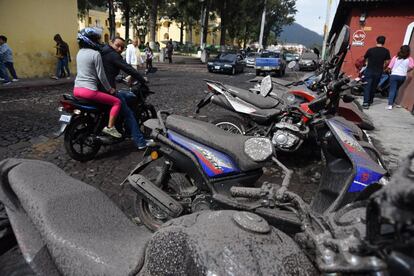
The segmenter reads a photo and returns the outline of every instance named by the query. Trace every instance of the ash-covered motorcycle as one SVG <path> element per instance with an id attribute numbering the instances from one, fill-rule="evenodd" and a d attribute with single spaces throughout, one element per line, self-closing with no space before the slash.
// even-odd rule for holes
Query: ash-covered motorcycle
<path id="1" fill-rule="evenodd" d="M 131 187 L 136 193 L 135 210 L 142 223 L 152 230 L 158 229 L 161 224 L 172 218 L 207 209 L 232 209 L 253 210 L 273 223 L 283 222 L 286 227 L 298 227 L 298 223 L 293 214 L 276 209 L 262 208 L 261 202 L 240 201 L 231 197 L 231 187 L 255 187 L 257 181 L 263 173 L 263 168 L 274 154 L 274 149 L 269 138 L 233 134 L 211 124 L 193 119 L 175 115 L 170 115 L 164 120 L 159 112 L 158 119 L 149 120 L 143 124 L 152 130 L 151 136 L 156 144 L 146 151 L 144 159 L 132 171 L 124 183 L 128 181 Z M 385 181 L 386 172 L 378 152 L 371 144 L 365 141 L 361 129 L 340 117 L 332 117 L 328 118 L 314 114 L 309 120 L 313 121 L 315 134 L 321 147 L 326 163 L 320 186 L 313 204 L 315 209 L 319 212 L 333 211 L 354 200 L 368 187 L 380 181 Z M 321 98 L 314 102 L 311 108 L 323 110 L 328 98 Z M 331 85 L 334 92 L 347 81 L 343 80 Z M 280 162 L 273 158 L 277 165 L 284 167 Z M 304 116 L 300 111 L 296 116 Z M 295 108 L 288 112 L 297 112 Z"/>
<path id="2" fill-rule="evenodd" d="M 414 229 L 411 223 L 414 219 L 414 171 L 412 167 L 414 154 L 411 154 L 394 175 L 389 185 L 359 194 L 358 200 L 339 209 L 322 215 L 307 204 L 297 195 L 287 190 L 289 181 L 284 181 L 283 186 L 267 184 L 260 188 L 249 188 L 233 187 L 229 193 L 240 201 L 260 200 L 262 206 L 290 213 L 300 227 L 288 232 L 283 220 L 275 227 L 259 216 L 251 212 L 225 211 L 206 211 L 188 215 L 171 220 L 154 234 L 133 224 L 102 191 L 70 177 L 53 164 L 37 160 L 8 159 L 0 162 L 0 275 L 211 275 L 211 271 L 221 275 L 312 275 L 334 273 L 344 275 L 414 275 Z"/>
<path id="3" fill-rule="evenodd" d="M 78 161 L 85 161 L 92 160 L 99 151 L 102 145 L 110 145 L 119 143 L 125 140 L 128 135 L 126 124 L 121 112 L 115 126 L 122 135 L 122 138 L 116 138 L 103 134 L 102 130 L 107 124 L 110 107 L 96 102 L 79 99 L 69 94 L 64 94 L 60 102 L 61 106 L 58 110 L 62 113 L 59 119 L 61 126 L 56 136 L 64 135 L 64 146 L 69 156 Z M 129 89 L 120 90 L 116 93 L 121 93 L 126 94 L 125 97 L 128 105 L 134 113 L 137 122 L 139 126 L 148 119 L 156 117 L 156 112 L 154 106 L 146 102 L 147 97 L 154 93 L 145 85 L 137 83 Z"/>

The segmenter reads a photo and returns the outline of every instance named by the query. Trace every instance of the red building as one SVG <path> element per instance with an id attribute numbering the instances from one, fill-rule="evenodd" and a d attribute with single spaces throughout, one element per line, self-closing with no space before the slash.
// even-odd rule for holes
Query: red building
<path id="1" fill-rule="evenodd" d="M 414 0 L 340 0 L 339 5 L 330 32 L 330 38 L 334 34 L 339 32 L 344 24 L 349 25 L 351 30 L 351 48 L 347 55 L 342 70 L 348 74 L 355 76 L 357 75 L 357 71 L 354 65 L 356 60 L 364 55 L 369 48 L 376 46 L 376 38 L 382 34 L 387 38 L 385 47 L 389 49 L 392 56 L 396 55 L 402 45 L 410 45 L 412 52 L 414 58 Z M 404 86 L 400 90 L 397 102 L 412 112 L 414 108 L 414 74 L 410 73 Z"/>

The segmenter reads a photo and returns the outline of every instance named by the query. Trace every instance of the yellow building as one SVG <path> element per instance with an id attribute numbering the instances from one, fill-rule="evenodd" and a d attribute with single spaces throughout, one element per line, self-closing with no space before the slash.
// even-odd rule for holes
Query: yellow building
<path id="1" fill-rule="evenodd" d="M 180 41 L 180 23 L 171 20 L 167 17 L 163 17 L 158 21 L 156 31 L 156 39 L 160 44 L 161 48 L 166 46 L 167 40 L 171 39 L 174 41 Z M 192 29 L 192 35 L 190 35 L 188 28 L 184 28 L 183 39 L 183 43 L 189 43 L 195 45 L 200 45 L 201 36 L 200 32 L 201 28 L 199 24 L 195 24 Z M 215 21 L 209 23 L 209 28 L 207 38 L 207 44 L 219 44 L 220 34 L 218 27 L 220 23 L 219 18 Z M 149 32 L 144 40 L 149 41 Z"/>
<path id="2" fill-rule="evenodd" d="M 79 18 L 78 25 L 80 30 L 86 27 L 96 27 L 101 28 L 103 32 L 102 37 L 103 41 L 108 42 L 110 38 L 109 23 L 108 16 L 108 12 L 106 8 L 104 8 L 99 10 L 95 9 L 93 10 L 89 10 L 83 18 Z M 123 16 L 121 11 L 117 10 L 115 14 L 116 36 L 119 36 L 125 38 L 125 27 L 122 23 L 122 18 Z M 130 39 L 134 37 L 134 31 L 130 23 L 129 35 Z"/>
<path id="3" fill-rule="evenodd" d="M 41 77 L 48 76 L 55 73 L 56 60 L 55 53 L 55 43 L 53 39 L 55 34 L 60 34 L 69 45 L 73 60 L 76 55 L 78 48 L 76 40 L 78 22 L 77 13 L 77 0 L 0 0 L 0 32 L 8 38 L 8 45 L 12 48 L 14 56 L 14 63 L 18 76 L 23 78 L 32 77 Z M 71 66 L 72 72 L 76 67 L 72 61 Z"/>

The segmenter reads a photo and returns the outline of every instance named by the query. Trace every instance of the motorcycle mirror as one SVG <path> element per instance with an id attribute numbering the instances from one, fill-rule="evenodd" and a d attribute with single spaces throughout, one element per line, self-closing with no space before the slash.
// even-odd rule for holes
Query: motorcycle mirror
<path id="1" fill-rule="evenodd" d="M 264 97 L 266 97 L 272 90 L 273 86 L 270 75 L 269 75 L 262 79 L 262 81 L 260 87 L 260 94 Z"/>
<path id="2" fill-rule="evenodd" d="M 290 63 L 289 61 L 288 68 L 291 69 L 295 68 L 296 64 L 296 61 L 291 61 Z"/>

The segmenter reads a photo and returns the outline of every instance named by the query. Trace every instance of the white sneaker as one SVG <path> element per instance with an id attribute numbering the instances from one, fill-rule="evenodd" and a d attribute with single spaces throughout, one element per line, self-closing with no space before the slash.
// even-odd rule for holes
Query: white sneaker
<path id="1" fill-rule="evenodd" d="M 0 81 L 4 81 L 5 79 L 4 78 L 0 78 Z"/>
<path id="2" fill-rule="evenodd" d="M 10 82 L 6 82 L 2 84 L 5 86 L 12 84 L 12 82 L 8 81 Z"/>
<path id="3" fill-rule="evenodd" d="M 60 79 L 56 76 L 51 76 L 52 79 L 58 80 Z"/>
<path id="4" fill-rule="evenodd" d="M 388 110 L 392 110 L 393 108 L 393 106 L 391 105 L 389 105 L 385 108 Z"/>
<path id="5" fill-rule="evenodd" d="M 110 128 L 106 127 L 101 131 L 105 134 L 112 136 L 116 138 L 121 138 L 122 136 L 123 135 L 119 133 L 115 127 Z"/>
<path id="6" fill-rule="evenodd" d="M 12 79 L 12 82 L 18 82 L 20 80 L 18 79 Z"/>

